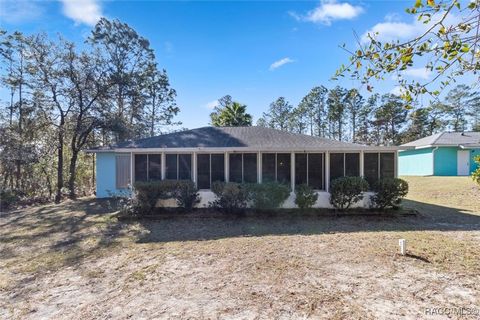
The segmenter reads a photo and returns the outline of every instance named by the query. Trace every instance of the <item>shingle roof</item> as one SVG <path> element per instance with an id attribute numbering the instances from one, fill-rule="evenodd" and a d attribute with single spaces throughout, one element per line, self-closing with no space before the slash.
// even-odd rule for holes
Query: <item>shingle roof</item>
<path id="1" fill-rule="evenodd" d="M 263 150 L 274 149 L 311 150 L 353 150 L 376 149 L 376 148 L 363 145 L 332 140 L 324 138 L 292 133 L 269 128 L 253 126 L 251 127 L 203 127 L 195 129 L 171 133 L 158 136 L 120 143 L 116 145 L 108 147 L 102 147 L 89 150 L 93 152 L 99 151 L 119 149 L 170 148 L 231 148 Z M 388 149 L 383 146 L 382 149 Z"/>
<path id="2" fill-rule="evenodd" d="M 443 132 L 426 137 L 404 144 L 401 146 L 410 147 L 438 146 L 477 146 L 480 146 L 480 132 Z"/>

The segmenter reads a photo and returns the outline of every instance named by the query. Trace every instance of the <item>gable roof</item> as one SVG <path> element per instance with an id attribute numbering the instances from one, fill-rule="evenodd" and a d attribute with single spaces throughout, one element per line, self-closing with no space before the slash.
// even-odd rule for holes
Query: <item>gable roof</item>
<path id="1" fill-rule="evenodd" d="M 89 152 L 116 151 L 128 151 L 140 149 L 217 149 L 253 150 L 257 151 L 266 150 L 355 150 L 384 149 L 395 150 L 397 147 L 373 147 L 357 144 L 333 140 L 301 134 L 297 134 L 264 127 L 252 126 L 250 127 L 203 127 L 195 129 L 171 133 L 132 141 L 123 142 L 113 146 L 95 148 L 88 150 Z"/>
<path id="2" fill-rule="evenodd" d="M 480 132 L 442 132 L 407 143 L 402 145 L 402 147 L 413 147 L 420 148 L 418 147 L 439 146 L 449 146 L 472 147 L 480 147 Z"/>

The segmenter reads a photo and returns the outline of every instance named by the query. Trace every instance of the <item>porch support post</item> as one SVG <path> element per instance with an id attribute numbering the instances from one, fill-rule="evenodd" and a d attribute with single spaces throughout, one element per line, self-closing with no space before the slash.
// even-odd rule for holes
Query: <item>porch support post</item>
<path id="1" fill-rule="evenodd" d="M 291 170 L 291 191 L 294 192 L 295 190 L 295 153 L 293 152 L 291 152 Z"/>
<path id="2" fill-rule="evenodd" d="M 162 152 L 161 155 L 161 179 L 164 180 L 166 179 L 166 157 L 165 152 Z"/>
<path id="3" fill-rule="evenodd" d="M 360 167 L 360 177 L 364 177 L 364 153 L 363 149 L 360 153 L 360 159 L 359 163 Z"/>
<path id="4" fill-rule="evenodd" d="M 394 177 L 397 178 L 398 178 L 398 152 L 399 154 L 398 150 L 395 150 L 394 153 Z"/>
<path id="5" fill-rule="evenodd" d="M 262 183 L 262 159 L 261 152 L 258 152 L 257 155 L 257 179 L 258 183 Z"/>
<path id="6" fill-rule="evenodd" d="M 195 152 L 193 152 L 192 157 L 192 181 L 193 181 L 196 186 L 197 184 L 197 153 Z"/>
<path id="7" fill-rule="evenodd" d="M 330 159 L 329 152 L 328 150 L 325 154 L 325 189 L 328 193 L 329 192 L 330 176 Z"/>
<path id="8" fill-rule="evenodd" d="M 134 179 L 134 156 L 132 151 L 130 154 L 130 183 L 131 187 L 133 187 Z"/>
<path id="9" fill-rule="evenodd" d="M 224 167 L 225 173 L 224 171 L 225 177 L 225 182 L 229 182 L 229 154 L 230 153 L 226 152 L 224 154 Z"/>

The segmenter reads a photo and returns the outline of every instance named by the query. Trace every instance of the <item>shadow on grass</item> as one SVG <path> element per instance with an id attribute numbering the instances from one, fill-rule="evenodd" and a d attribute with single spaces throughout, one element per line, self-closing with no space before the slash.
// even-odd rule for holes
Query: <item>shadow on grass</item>
<path id="1" fill-rule="evenodd" d="M 195 215 L 181 216 L 175 218 L 156 220 L 140 220 L 140 224 L 149 231 L 142 236 L 138 241 L 142 243 L 151 242 L 161 242 L 199 240 L 212 240 L 232 237 L 278 235 L 310 235 L 332 233 L 397 231 L 410 231 L 433 230 L 443 231 L 464 230 L 480 230 L 480 216 L 472 212 L 462 211 L 452 208 L 406 200 L 404 206 L 418 211 L 419 215 L 415 216 L 387 215 L 358 216 L 352 215 L 331 216 L 295 213 L 288 215 L 283 214 L 276 216 L 250 216 L 241 217 L 224 215 L 219 217 L 195 217 Z"/>

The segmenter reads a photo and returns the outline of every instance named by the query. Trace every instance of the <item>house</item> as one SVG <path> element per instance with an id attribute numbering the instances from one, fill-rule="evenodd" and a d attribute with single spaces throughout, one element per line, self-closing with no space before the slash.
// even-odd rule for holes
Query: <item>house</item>
<path id="1" fill-rule="evenodd" d="M 406 175 L 425 176 L 429 175 L 440 176 L 465 176 L 469 175 L 475 170 L 476 166 L 473 160 L 476 155 L 480 155 L 480 132 L 442 132 L 402 145 L 405 150 L 400 151 L 398 160 L 399 170 L 399 175 Z"/>
<path id="2" fill-rule="evenodd" d="M 316 207 L 329 207 L 329 184 L 333 179 L 344 176 L 364 176 L 371 184 L 383 177 L 396 177 L 397 147 L 375 147 L 286 132 L 268 128 L 254 127 L 205 127 L 121 143 L 108 147 L 95 148 L 88 151 L 96 153 L 96 196 L 101 198 L 127 191 L 132 181 L 149 181 L 165 179 L 192 179 L 199 189 L 201 200 L 200 206 L 204 206 L 214 199 L 214 194 L 210 189 L 213 181 L 256 183 L 272 181 L 288 184 L 293 192 L 283 207 L 294 207 L 294 191 L 296 185 L 308 184 L 320 194 Z"/>

